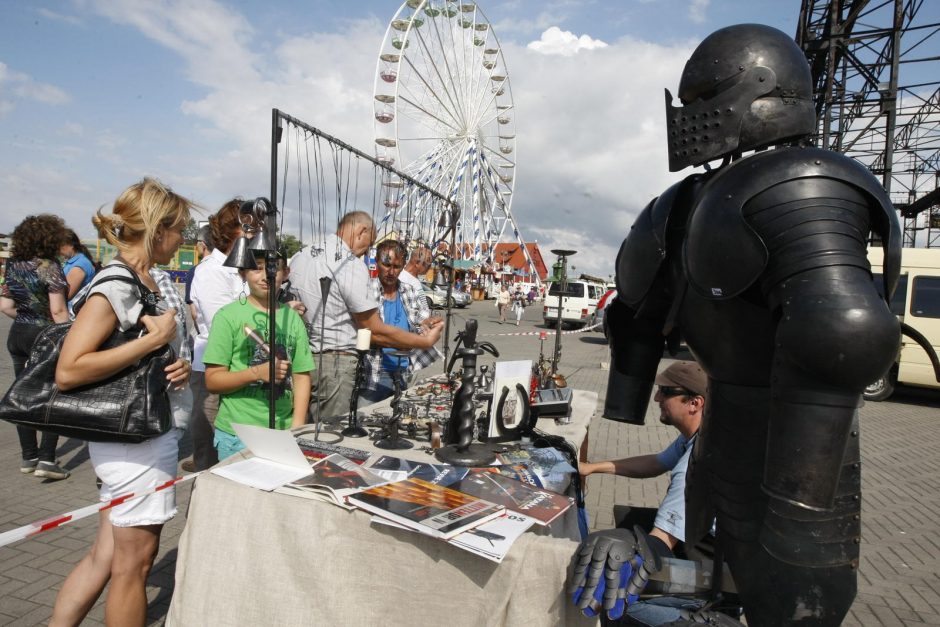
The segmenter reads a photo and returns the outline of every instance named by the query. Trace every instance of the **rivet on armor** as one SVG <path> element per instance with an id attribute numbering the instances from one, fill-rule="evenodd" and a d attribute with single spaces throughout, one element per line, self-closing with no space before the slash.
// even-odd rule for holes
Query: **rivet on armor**
<path id="1" fill-rule="evenodd" d="M 702 141 L 708 141 L 709 139 L 708 135 L 703 135 L 702 139 L 704 140 Z"/>
<path id="2" fill-rule="evenodd" d="M 852 560 L 849 565 L 851 570 L 852 569 L 854 570 L 858 568 L 858 560 Z"/>
<path id="3" fill-rule="evenodd" d="M 716 108 L 713 112 L 714 117 L 715 116 L 719 116 L 720 115 L 720 111 L 717 109 Z"/>
<path id="4" fill-rule="evenodd" d="M 860 544 L 860 537 L 856 537 L 852 539 L 855 544 Z"/>
<path id="5" fill-rule="evenodd" d="M 687 121 L 687 117 L 683 116 L 681 119 L 684 124 Z"/>
<path id="6" fill-rule="evenodd" d="M 860 463 L 858 462 L 856 462 L 852 464 L 852 468 L 856 470 L 860 468 Z"/>
<path id="7" fill-rule="evenodd" d="M 719 59 L 714 59 L 713 62 L 713 64 L 717 64 L 719 63 Z"/>
<path id="8" fill-rule="evenodd" d="M 730 200 L 732 197 L 732 195 L 731 194 L 727 194 L 726 197 L 726 199 Z"/>
<path id="9" fill-rule="evenodd" d="M 859 514 L 855 514 L 854 516 L 853 514 L 853 520 L 858 521 L 860 520 L 860 516 Z"/>
<path id="10" fill-rule="evenodd" d="M 858 437 L 858 431 L 852 431 L 851 434 L 852 437 Z"/>
<path id="11" fill-rule="evenodd" d="M 716 128 L 720 127 L 720 122 L 715 122 L 714 125 L 715 129 Z"/>
<path id="12" fill-rule="evenodd" d="M 764 76 L 759 76 L 758 78 L 759 82 L 765 82 L 765 80 L 766 80 Z"/>
<path id="13" fill-rule="evenodd" d="M 744 69 L 745 69 L 743 65 L 739 65 L 738 68 L 739 71 L 744 71 Z"/>
<path id="14" fill-rule="evenodd" d="M 699 153 L 699 149 L 698 148 L 694 148 L 692 152 L 694 153 L 692 154 L 697 154 Z"/>
<path id="15" fill-rule="evenodd" d="M 733 113 L 733 107 L 729 107 L 726 109 L 726 113 L 731 114 L 729 113 Z"/>
<path id="16" fill-rule="evenodd" d="M 703 123 L 702 128 L 705 129 L 709 128 L 709 126 L 707 122 L 705 123 Z"/>
<path id="17" fill-rule="evenodd" d="M 857 495 L 853 495 L 853 501 L 859 501 L 860 499 L 860 495 L 856 494 Z"/>
<path id="18" fill-rule="evenodd" d="M 682 151 L 682 156 L 688 156 L 688 152 L 689 151 L 686 150 Z"/>
<path id="19" fill-rule="evenodd" d="M 817 160 L 814 161 L 815 165 L 820 165 L 821 163 L 821 161 L 817 159 Z"/>

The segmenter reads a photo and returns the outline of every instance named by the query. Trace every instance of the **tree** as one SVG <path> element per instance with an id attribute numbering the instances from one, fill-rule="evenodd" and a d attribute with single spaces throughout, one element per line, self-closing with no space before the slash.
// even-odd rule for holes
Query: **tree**
<path id="1" fill-rule="evenodd" d="M 280 239 L 281 246 L 284 250 L 288 259 L 291 257 L 303 247 L 302 243 L 298 238 L 291 234 L 285 233 L 281 233 Z"/>
<path id="2" fill-rule="evenodd" d="M 192 218 L 190 218 L 183 232 L 184 243 L 188 245 L 193 245 L 196 243 L 198 235 L 198 224 L 196 220 Z"/>

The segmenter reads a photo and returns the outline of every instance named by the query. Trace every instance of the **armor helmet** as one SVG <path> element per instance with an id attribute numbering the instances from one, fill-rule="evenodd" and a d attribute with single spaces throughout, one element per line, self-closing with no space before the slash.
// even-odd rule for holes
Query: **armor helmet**
<path id="1" fill-rule="evenodd" d="M 816 129 L 812 79 L 807 59 L 794 40 L 775 28 L 756 24 L 740 24 L 721 29 L 706 37 L 694 51 L 685 66 L 680 82 L 678 94 L 683 106 L 673 107 L 671 93 L 666 89 L 667 121 L 670 171 L 678 171 L 690 165 L 699 165 L 734 153 L 761 148 L 810 134 Z"/>

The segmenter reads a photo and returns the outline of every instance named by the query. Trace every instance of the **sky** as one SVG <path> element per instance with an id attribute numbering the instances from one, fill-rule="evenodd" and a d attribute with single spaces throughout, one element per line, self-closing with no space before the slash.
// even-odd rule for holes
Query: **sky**
<path id="1" fill-rule="evenodd" d="M 155 176 L 212 212 L 233 196 L 256 197 L 269 190 L 271 109 L 276 107 L 370 154 L 373 146 L 373 85 L 380 44 L 400 3 L 375 0 L 270 0 L 265 2 L 216 0 L 0 0 L 0 225 L 0 232 L 9 233 L 25 216 L 46 211 L 60 215 L 83 237 L 94 237 L 90 216 L 143 176 Z M 795 34 L 800 0 L 482 0 L 478 3 L 499 39 L 512 84 L 515 108 L 517 174 L 512 211 L 526 240 L 537 240 L 545 256 L 556 246 L 580 251 L 571 263 L 577 271 L 606 276 L 612 272 L 616 251 L 638 212 L 667 186 L 688 172 L 669 174 L 666 159 L 663 89 L 676 90 L 685 60 L 703 36 L 719 28 L 739 22 L 761 22 Z"/>

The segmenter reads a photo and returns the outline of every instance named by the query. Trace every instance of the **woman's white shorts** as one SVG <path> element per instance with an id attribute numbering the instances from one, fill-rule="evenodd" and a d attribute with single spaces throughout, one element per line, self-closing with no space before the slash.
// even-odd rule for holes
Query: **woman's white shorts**
<path id="1" fill-rule="evenodd" d="M 104 502 L 132 493 L 137 494 L 148 491 L 176 477 L 179 450 L 178 443 L 182 431 L 174 428 L 165 434 L 137 444 L 107 443 L 89 443 L 89 453 L 95 472 L 101 481 L 100 500 Z M 109 517 L 112 524 L 118 527 L 127 527 L 162 524 L 173 518 L 177 511 L 174 486 L 159 492 L 125 502 L 112 508 Z"/>

